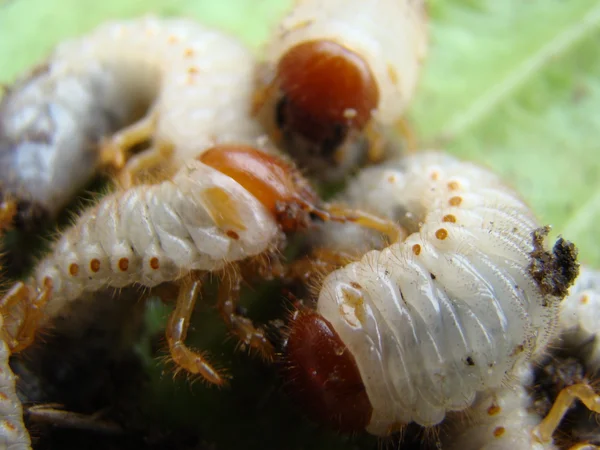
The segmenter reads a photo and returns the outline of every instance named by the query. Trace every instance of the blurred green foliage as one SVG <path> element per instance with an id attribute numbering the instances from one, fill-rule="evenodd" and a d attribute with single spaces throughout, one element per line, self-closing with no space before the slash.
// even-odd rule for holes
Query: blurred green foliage
<path id="1" fill-rule="evenodd" d="M 431 26 L 431 49 L 419 93 L 409 114 L 424 147 L 443 148 L 458 155 L 492 167 L 523 195 L 543 222 L 579 245 L 583 262 L 600 267 L 600 248 L 597 244 L 595 225 L 600 221 L 600 141 L 597 135 L 600 125 L 600 2 L 596 0 L 430 0 Z M 151 346 L 170 308 L 151 302 L 149 310 L 149 330 L 138 348 L 146 356 L 152 382 L 145 400 L 153 417 L 176 426 L 193 426 L 208 443 L 217 443 L 216 448 L 343 449 L 377 447 L 377 441 L 367 436 L 347 437 L 327 432 L 303 420 L 283 394 L 275 370 L 241 352 L 234 352 L 232 341 L 223 345 L 224 328 L 211 307 L 204 304 L 191 338 L 198 347 L 212 349 L 213 359 L 228 367 L 235 376 L 231 388 L 218 391 L 184 381 L 173 383 L 172 372 L 151 358 Z M 258 50 L 291 1 L 287 0 L 12 0 L 0 2 L 0 82 L 7 83 L 28 67 L 42 60 L 58 41 L 81 34 L 105 20 L 154 12 L 163 15 L 187 15 L 234 33 Z M 251 317 L 264 320 L 283 316 L 285 307 L 280 292 L 265 287 L 260 305 L 249 304 Z"/>

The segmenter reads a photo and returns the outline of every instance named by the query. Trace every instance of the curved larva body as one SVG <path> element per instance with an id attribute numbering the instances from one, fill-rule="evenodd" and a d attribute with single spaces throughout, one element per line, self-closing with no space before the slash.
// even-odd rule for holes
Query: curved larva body
<path id="1" fill-rule="evenodd" d="M 26 450 L 30 449 L 30 440 L 29 435 L 23 422 L 23 412 L 21 402 L 17 396 L 16 389 L 16 379 L 9 365 L 10 351 L 5 341 L 0 338 L 0 448 L 15 450 Z M 0 329 L 3 325 L 3 320 L 0 315 Z"/>
<path id="2" fill-rule="evenodd" d="M 96 168 L 99 158 L 97 147 L 99 139 L 132 121 L 148 108 L 156 115 L 153 145 L 173 145 L 175 164 L 195 155 L 196 149 L 218 142 L 234 142 L 256 137 L 261 131 L 250 117 L 254 62 L 251 52 L 235 39 L 186 19 L 160 19 L 153 16 L 125 21 L 119 21 L 103 24 L 86 36 L 59 45 L 44 67 L 10 91 L 2 102 L 0 120 L 0 176 L 5 190 L 39 205 L 52 215 L 63 207 L 90 177 Z"/>
<path id="3" fill-rule="evenodd" d="M 584 357 L 587 370 L 591 373 L 597 372 L 600 367 L 600 340 L 598 336 L 600 332 L 600 272 L 584 267 L 570 292 L 569 296 L 565 298 L 561 304 L 559 319 L 559 324 L 562 337 L 567 345 L 584 350 Z"/>
<path id="4" fill-rule="evenodd" d="M 529 364 L 525 364 L 518 369 L 518 373 L 513 375 L 519 380 L 514 386 L 499 390 L 488 391 L 478 394 L 476 400 L 466 414 L 453 414 L 444 425 L 444 431 L 443 448 L 450 450 L 554 450 L 558 448 L 552 443 L 544 443 L 536 442 L 532 437 L 531 430 L 540 423 L 541 419 L 532 409 L 532 400 L 526 388 L 532 384 L 533 367 Z"/>
<path id="5" fill-rule="evenodd" d="M 273 67 L 288 50 L 298 44 L 306 41 L 328 39 L 340 44 L 364 58 L 377 81 L 380 101 L 376 109 L 376 117 L 379 122 L 389 124 L 398 120 L 412 97 L 427 49 L 426 16 L 424 2 L 420 0 L 378 0 L 369 2 L 357 0 L 298 0 L 290 14 L 283 19 L 266 52 L 267 63 Z"/>
<path id="6" fill-rule="evenodd" d="M 254 196 L 230 177 L 196 160 L 186 163 L 173 179 L 156 185 L 143 185 L 103 198 L 98 205 L 80 216 L 75 225 L 63 233 L 50 254 L 37 265 L 34 275 L 34 284 L 40 285 L 47 276 L 53 281 L 52 297 L 46 308 L 45 320 L 51 319 L 64 305 L 80 296 L 83 291 L 94 291 L 106 286 L 121 287 L 136 283 L 149 287 L 180 278 L 193 270 L 214 271 L 224 268 L 228 263 L 257 255 L 275 247 L 279 240 L 281 232 L 272 215 Z"/>
<path id="7" fill-rule="evenodd" d="M 427 427 L 439 423 L 448 411 L 463 410 L 472 403 L 477 392 L 499 387 L 510 379 L 513 368 L 533 354 L 544 349 L 551 335 L 558 302 L 555 297 L 544 295 L 530 273 L 534 248 L 534 233 L 538 227 L 528 207 L 489 171 L 437 153 L 424 153 L 381 168 L 368 169 L 361 174 L 345 196 L 353 206 L 368 204 L 372 210 L 400 220 L 411 234 L 404 240 L 379 251 L 370 251 L 360 260 L 330 274 L 324 281 L 316 309 L 333 327 L 354 357 L 373 409 L 367 431 L 384 436 L 395 424 L 415 422 Z"/>

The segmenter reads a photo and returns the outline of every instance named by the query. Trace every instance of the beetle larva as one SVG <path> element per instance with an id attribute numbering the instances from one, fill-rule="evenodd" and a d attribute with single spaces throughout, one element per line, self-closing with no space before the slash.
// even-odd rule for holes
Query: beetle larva
<path id="1" fill-rule="evenodd" d="M 246 141 L 259 135 L 260 128 L 251 117 L 250 111 L 253 92 L 254 59 L 250 51 L 234 38 L 186 19 L 165 19 L 150 16 L 142 18 L 105 23 L 83 37 L 60 44 L 45 64 L 18 82 L 7 92 L 0 105 L 0 192 L 16 197 L 21 207 L 16 222 L 23 226 L 57 214 L 89 180 L 103 161 L 123 166 L 127 149 L 147 140 L 151 141 L 149 149 L 133 158 L 128 168 L 135 172 L 162 161 L 170 153 L 176 167 L 186 158 L 193 158 L 198 148 L 226 141 Z M 147 109 L 146 116 L 122 130 L 122 128 L 137 119 Z M 111 139 L 102 140 L 120 129 Z"/>
<path id="2" fill-rule="evenodd" d="M 367 137 L 369 152 L 376 153 L 380 151 L 378 126 L 391 126 L 399 121 L 413 95 L 427 48 L 426 15 L 424 2 L 420 0 L 378 0 L 369 2 L 345 0 L 299 0 L 283 20 L 269 42 L 266 52 L 266 59 L 260 78 L 257 99 L 257 112 L 273 136 L 282 136 L 285 149 L 304 166 L 326 178 L 337 178 L 365 159 L 363 137 Z"/>
<path id="3" fill-rule="evenodd" d="M 540 228 L 525 203 L 488 170 L 438 153 L 423 153 L 379 167 L 363 170 L 344 198 L 353 206 L 368 205 L 371 211 L 395 219 L 406 229 L 408 237 L 383 249 L 368 252 L 359 260 L 329 274 L 322 283 L 315 312 L 298 312 L 292 322 L 287 348 L 291 379 L 307 404 L 318 416 L 343 429 L 365 429 L 375 435 L 386 435 L 411 421 L 428 427 L 440 423 L 448 412 L 464 410 L 472 404 L 477 393 L 510 384 L 514 371 L 547 348 L 557 318 L 558 306 L 578 272 L 575 246 L 559 238 L 551 251 L 544 244 L 548 228 Z M 338 403 L 339 397 L 349 392 L 354 396 Z"/>

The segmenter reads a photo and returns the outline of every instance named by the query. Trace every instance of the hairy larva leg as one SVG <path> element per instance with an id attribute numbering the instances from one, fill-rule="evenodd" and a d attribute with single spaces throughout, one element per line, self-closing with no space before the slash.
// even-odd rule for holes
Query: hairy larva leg
<path id="1" fill-rule="evenodd" d="M 164 143 L 158 143 L 140 154 L 133 156 L 119 173 L 118 178 L 119 184 L 121 187 L 126 189 L 132 187 L 143 171 L 150 170 L 159 166 L 165 162 L 173 153 L 174 149 L 171 145 Z"/>
<path id="2" fill-rule="evenodd" d="M 5 199 L 0 201 L 0 233 L 10 228 L 12 224 L 12 221 L 17 212 L 17 203 L 9 199 Z"/>
<path id="3" fill-rule="evenodd" d="M 221 386 L 226 383 L 225 378 L 219 374 L 217 370 L 209 364 L 205 356 L 190 349 L 185 344 L 185 340 L 189 326 L 191 316 L 194 309 L 195 303 L 201 289 L 201 281 L 187 279 L 182 281 L 180 287 L 176 305 L 174 310 L 169 319 L 166 330 L 166 338 L 168 343 L 171 356 L 176 364 L 183 369 L 193 374 L 197 374 L 203 377 L 208 382 Z"/>
<path id="4" fill-rule="evenodd" d="M 237 273 L 232 275 L 229 280 L 223 280 L 219 287 L 218 300 L 218 309 L 222 318 L 232 333 L 236 335 L 241 342 L 250 348 L 257 350 L 264 359 L 271 360 L 274 354 L 274 348 L 265 335 L 264 331 L 260 328 L 256 328 L 250 319 L 236 313 L 239 301 L 240 293 L 241 276 Z"/>
<path id="5" fill-rule="evenodd" d="M 592 444 L 586 443 L 580 443 L 570 447 L 569 446 L 569 450 L 595 450 L 600 449 L 600 447 L 597 446 Z"/>
<path id="6" fill-rule="evenodd" d="M 551 442 L 553 434 L 558 427 L 562 419 L 574 401 L 578 399 L 591 411 L 596 413 L 600 413 L 600 395 L 596 394 L 593 389 L 589 384 L 580 383 L 569 386 L 565 388 L 560 392 L 547 416 L 543 420 L 532 432 L 535 439 L 542 443 Z"/>
<path id="7" fill-rule="evenodd" d="M 0 301 L 0 311 L 5 318 L 10 317 L 10 310 L 19 304 L 25 304 L 23 321 L 18 328 L 14 336 L 9 336 L 5 329 L 4 333 L 4 337 L 12 353 L 16 353 L 26 348 L 32 344 L 34 340 L 36 331 L 43 316 L 43 311 L 46 304 L 50 298 L 52 290 L 52 281 L 47 277 L 42 288 L 32 300 L 30 290 L 23 282 L 16 283 L 3 297 Z"/>
<path id="8" fill-rule="evenodd" d="M 357 225 L 377 231 L 386 235 L 390 242 L 393 243 L 405 238 L 408 234 L 404 228 L 391 220 L 382 218 L 378 216 L 371 214 L 361 210 L 357 210 L 341 205 L 325 205 L 320 209 L 314 209 L 309 212 L 315 216 L 325 221 L 331 221 L 344 223 L 349 222 L 356 223 Z"/>
<path id="9" fill-rule="evenodd" d="M 105 139 L 101 146 L 100 160 L 102 164 L 117 169 L 123 169 L 127 160 L 127 154 L 134 146 L 142 143 L 150 139 L 153 135 L 156 128 L 158 113 L 152 109 L 148 114 L 138 121 L 127 127 L 119 131 L 109 138 Z"/>

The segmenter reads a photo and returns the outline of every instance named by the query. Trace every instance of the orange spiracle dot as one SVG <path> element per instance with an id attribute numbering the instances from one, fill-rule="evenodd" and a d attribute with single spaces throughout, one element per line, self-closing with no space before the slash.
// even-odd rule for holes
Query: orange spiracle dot
<path id="1" fill-rule="evenodd" d="M 456 223 L 456 218 L 454 215 L 450 214 L 446 215 L 442 219 L 444 223 L 445 222 Z"/>
<path id="2" fill-rule="evenodd" d="M 497 427 L 496 427 L 493 432 L 494 437 L 498 438 L 502 436 L 505 432 L 505 428 L 501 426 Z"/>
<path id="3" fill-rule="evenodd" d="M 149 264 L 152 270 L 158 270 L 160 266 L 159 261 L 160 260 L 156 257 L 152 257 L 150 260 Z"/>
<path id="4" fill-rule="evenodd" d="M 79 267 L 77 263 L 71 263 L 69 267 L 69 272 L 71 276 L 77 276 L 77 275 L 79 271 Z"/>
<path id="5" fill-rule="evenodd" d="M 118 262 L 119 271 L 120 269 L 122 272 L 126 272 L 128 270 L 129 266 L 129 262 L 127 258 L 121 258 Z"/>
<path id="6" fill-rule="evenodd" d="M 492 405 L 488 408 L 487 412 L 489 416 L 493 416 L 496 415 L 501 412 L 501 407 L 497 405 Z"/>
<path id="7" fill-rule="evenodd" d="M 436 238 L 440 240 L 445 240 L 448 236 L 448 232 L 446 229 L 442 228 L 439 228 L 435 233 Z"/>
<path id="8" fill-rule="evenodd" d="M 302 135 L 312 142 L 326 144 L 333 147 L 340 143 L 348 129 L 362 129 L 370 119 L 379 102 L 379 91 L 377 82 L 368 65 L 361 56 L 334 41 L 326 40 L 314 40 L 301 43 L 293 47 L 280 59 L 277 69 L 277 76 L 283 96 L 283 109 L 281 113 L 285 127 Z"/>
<path id="9" fill-rule="evenodd" d="M 421 252 L 421 246 L 418 244 L 414 244 L 412 248 L 413 253 L 418 256 Z"/>
<path id="10" fill-rule="evenodd" d="M 232 239 L 237 240 L 239 240 L 240 237 L 238 233 L 233 230 L 227 230 L 226 233 L 226 235 Z"/>
<path id="11" fill-rule="evenodd" d="M 455 197 L 450 198 L 449 203 L 450 206 L 455 206 L 457 207 L 461 205 L 462 201 L 462 197 L 458 196 L 453 196 Z"/>
<path id="12" fill-rule="evenodd" d="M 95 273 L 99 271 L 100 269 L 100 261 L 97 259 L 95 258 L 90 261 L 90 270 Z"/>

